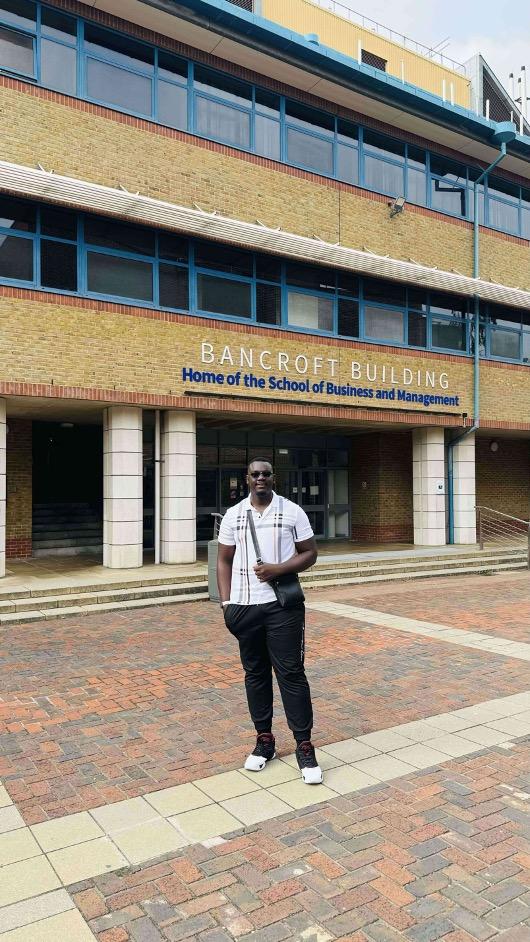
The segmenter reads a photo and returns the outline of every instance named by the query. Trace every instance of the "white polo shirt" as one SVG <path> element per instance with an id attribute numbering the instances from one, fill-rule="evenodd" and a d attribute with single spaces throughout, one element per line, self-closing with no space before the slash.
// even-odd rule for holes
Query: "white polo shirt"
<path id="1" fill-rule="evenodd" d="M 245 605 L 264 604 L 276 601 L 275 593 L 268 583 L 260 583 L 254 571 L 256 556 L 249 525 L 247 510 L 251 508 L 258 541 L 263 562 L 272 563 L 287 562 L 296 552 L 295 543 L 305 541 L 314 535 L 306 513 L 297 504 L 273 492 L 272 502 L 261 513 L 251 505 L 250 496 L 227 510 L 221 522 L 218 539 L 223 545 L 236 547 L 233 561 L 230 600 L 231 604 Z"/>

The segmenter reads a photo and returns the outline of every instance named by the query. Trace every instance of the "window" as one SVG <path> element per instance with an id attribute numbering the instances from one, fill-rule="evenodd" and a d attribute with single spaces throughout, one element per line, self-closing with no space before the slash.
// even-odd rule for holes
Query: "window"
<path id="1" fill-rule="evenodd" d="M 25 75 L 33 76 L 35 71 L 34 64 L 34 39 L 28 35 L 0 26 L 0 68 Z"/>
<path id="2" fill-rule="evenodd" d="M 77 86 L 77 24 L 74 18 L 54 10 L 42 8 L 41 17 L 41 82 L 48 87 L 67 94 L 75 95 Z"/>
<path id="3" fill-rule="evenodd" d="M 310 330 L 327 331 L 333 331 L 333 299 L 288 291 L 288 320 L 289 326 L 300 327 Z"/>
<path id="4" fill-rule="evenodd" d="M 85 24 L 85 48 L 87 53 L 86 70 L 86 84 L 88 97 L 117 107 L 123 110 L 150 116 L 152 112 L 152 78 L 154 71 L 154 49 L 128 38 L 103 30 L 90 24 Z"/>
<path id="5" fill-rule="evenodd" d="M 197 306 L 199 310 L 212 313 L 250 319 L 252 312 L 251 284 L 200 273 L 197 277 Z"/>
<path id="6" fill-rule="evenodd" d="M 414 311 L 408 311 L 408 346 L 424 348 L 427 346 L 427 315 Z"/>
<path id="7" fill-rule="evenodd" d="M 224 141 L 237 147 L 249 149 L 250 145 L 251 112 L 252 104 L 252 87 L 227 75 L 219 74 L 199 66 L 195 66 L 194 73 L 195 105 L 195 124 L 198 133 L 212 139 Z"/>
<path id="8" fill-rule="evenodd" d="M 256 287 L 256 318 L 259 323 L 277 326 L 281 324 L 281 291 L 278 286 L 258 283 Z"/>
<path id="9" fill-rule="evenodd" d="M 160 306 L 185 310 L 189 310 L 189 296 L 188 269 L 161 263 L 159 267 L 159 302 Z"/>
<path id="10" fill-rule="evenodd" d="M 431 207 L 453 215 L 465 217 L 467 212 L 467 172 L 465 167 L 448 160 L 431 154 L 430 166 L 431 176 Z"/>
<path id="11" fill-rule="evenodd" d="M 513 331 L 498 329 L 492 329 L 490 335 L 490 351 L 492 356 L 504 359 L 520 359 L 520 333 Z"/>
<path id="12" fill-rule="evenodd" d="M 488 204 L 488 224 L 493 228 L 515 233 L 519 232 L 519 219 L 520 187 L 507 181 L 493 178 L 488 181 L 487 192 Z"/>
<path id="13" fill-rule="evenodd" d="M 338 303 L 338 334 L 345 337 L 355 338 L 359 338 L 359 305 L 357 301 L 344 299 L 340 299 Z"/>
<path id="14" fill-rule="evenodd" d="M 383 304 L 401 306 L 405 306 L 406 302 L 406 288 L 398 284 L 380 282 L 370 279 L 364 279 L 363 284 L 364 300 Z"/>
<path id="15" fill-rule="evenodd" d="M 42 287 L 53 288 L 73 292 L 77 291 L 77 246 L 58 241 L 42 239 L 40 245 L 40 265 L 41 271 L 40 278 Z"/>
<path id="16" fill-rule="evenodd" d="M 153 275 L 152 264 L 133 259 L 89 251 L 87 255 L 87 286 L 89 292 L 104 295 L 153 302 Z"/>
<path id="17" fill-rule="evenodd" d="M 27 232 L 35 232 L 36 226 L 36 210 L 34 206 L 24 201 L 8 197 L 0 197 L 0 228 L 11 229 Z"/>
<path id="18" fill-rule="evenodd" d="M 287 263 L 286 268 L 286 280 L 289 285 L 300 287 L 308 290 L 325 291 L 334 292 L 336 287 L 336 277 L 335 272 L 324 268 L 313 267 L 300 264 Z"/>
<path id="19" fill-rule="evenodd" d="M 294 102 L 287 102 L 286 107 L 287 139 L 287 155 L 288 162 L 308 168 L 327 175 L 332 175 L 334 168 L 334 139 L 335 121 L 334 117 Z"/>
<path id="20" fill-rule="evenodd" d="M 436 317 L 433 317 L 431 321 L 432 339 L 432 347 L 441 349 L 465 352 L 467 345 L 466 341 L 467 337 L 467 326 L 465 322 L 461 323 Z"/>
<path id="21" fill-rule="evenodd" d="M 150 255 L 155 255 L 155 234 L 151 231 L 124 223 L 90 217 L 85 221 L 85 241 L 90 244 L 126 252 Z"/>
<path id="22" fill-rule="evenodd" d="M 231 274 L 240 275 L 251 277 L 253 273 L 253 254 L 237 249 L 214 243 L 205 242 L 196 244 L 195 253 L 195 262 L 197 267 L 211 268 Z"/>
<path id="23" fill-rule="evenodd" d="M 0 231 L 0 278 L 11 280 L 33 282 L 33 242 L 30 238 L 9 236 Z"/>
<path id="24" fill-rule="evenodd" d="M 385 309 L 369 305 L 365 305 L 364 312 L 364 331 L 366 336 L 375 339 L 387 341 L 394 341 L 401 344 L 404 342 L 404 313 L 401 311 Z"/>

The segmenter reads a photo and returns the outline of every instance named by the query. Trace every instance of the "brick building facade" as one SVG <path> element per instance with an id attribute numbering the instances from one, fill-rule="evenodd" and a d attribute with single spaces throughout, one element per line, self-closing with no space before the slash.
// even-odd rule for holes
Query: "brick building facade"
<path id="1" fill-rule="evenodd" d="M 476 504 L 527 519 L 530 494 L 530 146 L 516 131 L 473 114 L 466 76 L 419 55 L 407 62 L 410 81 L 400 81 L 346 53 L 356 47 L 346 22 L 319 8 L 322 37 L 310 38 L 302 0 L 289 4 L 289 24 L 272 1 L 251 13 L 232 3 L 186 0 L 175 8 L 133 0 L 128 21 L 115 17 L 112 0 L 91 7 L 71 1 L 28 3 L 0 6 L 4 42 L 0 70 L 3 147 L 0 164 L 0 456 L 0 559 L 50 553 L 101 552 L 108 567 L 141 566 L 145 549 L 167 562 L 189 562 L 212 529 L 212 518 L 244 494 L 244 464 L 256 451 L 270 455 L 278 470 L 278 487 L 306 508 L 318 537 L 365 542 L 474 543 Z M 476 183 L 503 145 L 500 166 Z M 480 226 L 473 225 L 474 186 L 478 187 Z M 385 62 L 381 38 L 371 52 Z M 445 99 L 454 82 L 456 105 Z"/>

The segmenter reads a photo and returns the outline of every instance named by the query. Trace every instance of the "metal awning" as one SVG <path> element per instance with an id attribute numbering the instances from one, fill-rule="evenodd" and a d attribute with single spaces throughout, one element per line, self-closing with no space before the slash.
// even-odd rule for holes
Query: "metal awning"
<path id="1" fill-rule="evenodd" d="M 326 266 L 368 276 L 426 288 L 450 292 L 469 297 L 476 295 L 483 300 L 530 310 L 530 292 L 524 290 L 422 265 L 297 235 L 257 223 L 250 223 L 195 209 L 181 206 L 126 191 L 63 176 L 47 171 L 0 161 L 0 190 L 22 197 L 33 198 L 62 206 L 113 217 L 194 237 L 221 242 L 304 262 Z"/>

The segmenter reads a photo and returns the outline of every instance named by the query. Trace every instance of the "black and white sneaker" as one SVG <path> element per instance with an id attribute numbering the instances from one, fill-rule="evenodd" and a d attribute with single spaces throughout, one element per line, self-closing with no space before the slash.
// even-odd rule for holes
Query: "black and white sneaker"
<path id="1" fill-rule="evenodd" d="M 296 752 L 296 758 L 305 784 L 320 784 L 323 780 L 323 773 L 317 762 L 314 747 L 310 741 L 306 741 L 297 745 Z"/>
<path id="2" fill-rule="evenodd" d="M 267 762 L 275 758 L 275 739 L 273 733 L 263 733 L 257 735 L 256 745 L 252 753 L 247 758 L 244 765 L 245 770 L 256 772 L 263 770 Z"/>

